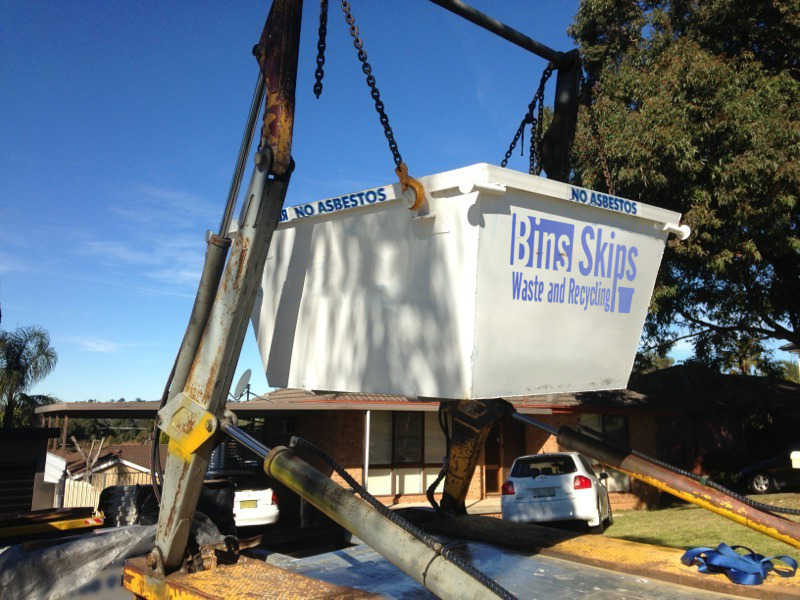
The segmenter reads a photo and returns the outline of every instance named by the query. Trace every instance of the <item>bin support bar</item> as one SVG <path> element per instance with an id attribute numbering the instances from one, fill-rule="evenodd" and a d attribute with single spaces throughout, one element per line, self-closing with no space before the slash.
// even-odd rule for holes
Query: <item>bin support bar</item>
<path id="1" fill-rule="evenodd" d="M 431 0 L 431 2 L 505 39 L 510 42 L 560 66 L 565 58 L 565 54 L 555 50 L 525 35 L 511 27 L 483 13 L 459 0 Z"/>
<path id="2" fill-rule="evenodd" d="M 497 598 L 495 593 L 442 556 L 440 552 L 431 548 L 379 513 L 364 501 L 354 496 L 353 492 L 342 487 L 298 457 L 288 448 L 280 446 L 269 449 L 240 429 L 223 421 L 220 428 L 228 435 L 264 459 L 263 467 L 266 474 L 282 483 L 367 544 L 408 575 L 440 598 Z"/>
<path id="3" fill-rule="evenodd" d="M 800 549 L 800 523 L 758 510 L 733 497 L 685 476 L 662 467 L 640 456 L 624 452 L 567 427 L 562 427 L 557 430 L 535 419 L 513 412 L 512 417 L 519 421 L 544 430 L 556 436 L 558 443 L 595 459 L 602 463 L 659 489 Z"/>

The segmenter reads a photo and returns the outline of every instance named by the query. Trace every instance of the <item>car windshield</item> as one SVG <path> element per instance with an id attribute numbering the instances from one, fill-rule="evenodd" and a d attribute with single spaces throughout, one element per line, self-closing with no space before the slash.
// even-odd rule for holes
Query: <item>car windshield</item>
<path id="1" fill-rule="evenodd" d="M 575 463 L 572 457 L 567 455 L 544 455 L 540 456 L 521 458 L 516 461 L 512 470 L 511 476 L 518 477 L 534 477 L 540 475 L 562 475 L 572 473 L 577 470 Z"/>

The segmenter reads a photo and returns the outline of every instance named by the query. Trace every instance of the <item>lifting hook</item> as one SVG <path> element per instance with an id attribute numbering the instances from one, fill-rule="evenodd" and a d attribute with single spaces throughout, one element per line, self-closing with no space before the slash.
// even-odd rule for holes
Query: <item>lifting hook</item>
<path id="1" fill-rule="evenodd" d="M 413 203 L 408 206 L 410 210 L 415 211 L 423 207 L 425 203 L 425 192 L 423 186 L 419 181 L 408 174 L 408 169 L 404 162 L 401 162 L 395 170 L 400 182 L 402 191 L 404 192 L 409 189 L 414 193 L 415 199 Z"/>

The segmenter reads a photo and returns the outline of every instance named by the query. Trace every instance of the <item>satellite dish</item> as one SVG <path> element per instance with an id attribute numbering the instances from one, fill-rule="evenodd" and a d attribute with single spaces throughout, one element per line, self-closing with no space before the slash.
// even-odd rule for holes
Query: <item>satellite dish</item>
<path id="1" fill-rule="evenodd" d="M 237 383 L 233 394 L 234 400 L 238 401 L 244 392 L 248 385 L 251 375 L 251 370 L 247 369 L 241 376 Z"/>

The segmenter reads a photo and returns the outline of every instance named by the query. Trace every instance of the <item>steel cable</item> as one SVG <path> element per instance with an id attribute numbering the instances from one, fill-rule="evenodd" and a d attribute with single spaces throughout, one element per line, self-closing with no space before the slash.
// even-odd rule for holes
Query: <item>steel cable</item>
<path id="1" fill-rule="evenodd" d="M 470 576 L 478 581 L 504 600 L 512 600 L 516 597 L 490 577 L 477 569 L 435 538 L 400 515 L 386 507 L 357 482 L 330 456 L 311 442 L 297 436 L 292 436 L 290 440 L 290 447 L 306 449 L 325 462 L 363 499 L 382 515 L 419 540 Z"/>
<path id="2" fill-rule="evenodd" d="M 800 515 L 800 509 L 776 506 L 767 504 L 753 500 L 746 496 L 738 493 L 704 476 L 700 476 L 630 448 L 623 448 L 605 439 L 600 432 L 581 425 L 579 428 L 598 440 L 623 452 L 632 454 L 677 474 L 682 475 L 727 495 L 755 509 L 770 513 L 779 513 L 793 515 Z"/>

